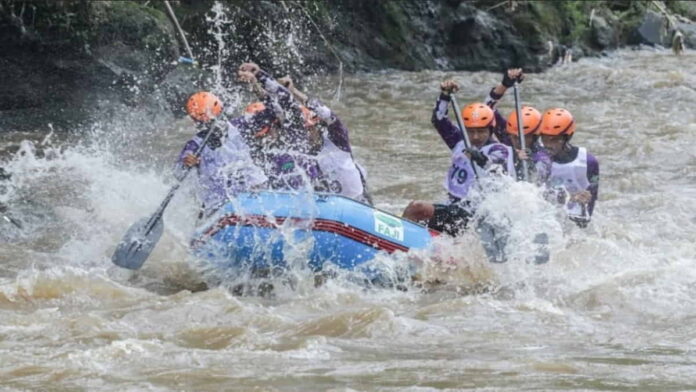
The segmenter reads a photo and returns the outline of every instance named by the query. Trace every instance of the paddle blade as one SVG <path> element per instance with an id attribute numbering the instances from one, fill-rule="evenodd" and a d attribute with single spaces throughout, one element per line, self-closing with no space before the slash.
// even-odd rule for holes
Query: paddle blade
<path id="1" fill-rule="evenodd" d="M 537 264 L 543 264 L 547 263 L 550 257 L 549 243 L 549 239 L 547 233 L 539 233 L 535 235 L 534 242 L 535 246 L 536 244 L 534 263 Z"/>
<path id="2" fill-rule="evenodd" d="M 479 222 L 476 230 L 489 262 L 496 263 L 503 263 L 507 261 L 507 257 L 505 253 L 505 248 L 507 241 L 507 236 L 504 229 L 494 227 L 494 226 L 484 220 Z"/>
<path id="3" fill-rule="evenodd" d="M 112 257 L 112 262 L 120 267 L 135 270 L 139 269 L 147 259 L 159 240 L 163 232 L 163 221 L 161 216 L 149 218 L 143 218 L 130 227 L 117 247 Z"/>
<path id="4" fill-rule="evenodd" d="M 23 229 L 23 227 L 19 221 L 13 218 L 6 215 L 2 215 L 3 220 L 4 220 L 9 223 L 14 225 L 15 226 L 19 229 Z"/>

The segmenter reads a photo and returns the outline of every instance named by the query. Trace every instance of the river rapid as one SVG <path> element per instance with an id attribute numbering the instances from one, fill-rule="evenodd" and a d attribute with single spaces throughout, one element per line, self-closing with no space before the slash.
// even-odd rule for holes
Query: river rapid
<path id="1" fill-rule="evenodd" d="M 2 390 L 392 391 L 489 390 L 620 390 L 671 391 L 696 389 L 696 267 L 696 110 L 696 51 L 679 58 L 663 50 L 621 50 L 608 57 L 586 59 L 539 74 L 530 74 L 521 86 L 522 101 L 538 108 L 565 107 L 575 115 L 578 126 L 573 142 L 588 149 L 601 162 L 600 196 L 591 225 L 583 231 L 550 214 L 533 190 L 522 187 L 495 201 L 499 210 L 536 212 L 524 219 L 551 232 L 553 256 L 549 264 L 538 266 L 517 260 L 499 266 L 486 263 L 474 236 L 441 245 L 451 258 L 447 268 L 427 267 L 436 263 L 425 254 L 425 277 L 441 283 L 411 284 L 404 289 L 366 288 L 339 277 L 316 289 L 310 277 L 299 270 L 294 288 L 278 284 L 272 297 L 234 296 L 227 285 L 198 292 L 204 278 L 186 251 L 196 212 L 190 180 L 165 214 L 165 235 L 142 270 L 131 274 L 112 265 L 109 258 L 122 235 L 132 222 L 153 212 L 173 182 L 170 169 L 177 154 L 192 132 L 189 122 L 147 112 L 115 112 L 83 133 L 0 134 L 3 166 L 13 174 L 0 198 L 25 226 L 22 231 L 0 222 L 0 385 Z M 429 123 L 440 81 L 452 76 L 462 83 L 460 104 L 482 99 L 501 77 L 490 72 L 394 72 L 344 76 L 339 101 L 332 102 L 338 77 L 315 78 L 311 92 L 325 99 L 350 128 L 356 158 L 367 168 L 376 206 L 398 214 L 411 199 L 443 200 L 442 182 L 449 164 L 449 151 Z M 249 98 L 235 94 L 229 110 L 236 113 Z M 511 91 L 499 106 L 505 115 L 514 107 Z M 529 230 L 520 222 L 512 230 L 522 239 Z"/>

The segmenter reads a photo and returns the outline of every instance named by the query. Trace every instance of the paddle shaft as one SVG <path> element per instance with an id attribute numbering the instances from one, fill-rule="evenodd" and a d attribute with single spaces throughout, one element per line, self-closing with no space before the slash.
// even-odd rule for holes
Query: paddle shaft
<path id="1" fill-rule="evenodd" d="M 518 134 L 518 138 L 520 145 L 520 149 L 522 150 L 526 149 L 525 137 L 523 129 L 523 121 L 521 115 L 521 102 L 519 94 L 518 82 L 515 82 L 513 86 L 514 95 L 515 101 L 515 105 L 517 120 Z M 522 177 L 524 181 L 529 181 L 528 163 L 526 159 L 521 159 L 522 167 Z"/>
<path id="2" fill-rule="evenodd" d="M 22 229 L 22 225 L 16 220 L 6 215 L 2 214 L 1 216 L 3 220 L 7 221 L 7 222 L 12 224 L 17 227 L 17 228 Z"/>
<path id="3" fill-rule="evenodd" d="M 189 45 L 185 35 L 171 6 L 168 0 L 164 0 L 165 7 L 166 7 L 169 14 L 178 32 L 191 61 L 193 63 L 193 56 L 192 51 Z"/>
<path id="4" fill-rule="evenodd" d="M 5 214 L 6 210 L 7 212 L 7 207 L 1 203 L 0 204 L 0 219 L 1 219 L 17 227 L 18 229 L 22 229 L 22 225 L 15 219 Z M 0 170 L 0 174 L 4 173 L 1 168 Z"/>
<path id="5" fill-rule="evenodd" d="M 521 151 L 526 149 L 525 136 L 523 126 L 523 122 L 521 114 L 521 102 L 518 85 L 518 81 L 514 81 L 513 88 L 515 103 L 515 107 L 517 119 L 518 137 Z M 548 243 L 548 235 L 545 233 L 538 233 L 533 240 L 535 244 L 539 245 L 537 248 L 537 252 L 535 255 L 535 264 L 543 264 L 547 262 L 549 258 Z M 522 180 L 529 182 L 529 178 L 528 161 L 520 159 L 522 166 Z"/>
<path id="6" fill-rule="evenodd" d="M 147 236 L 155 226 L 157 222 L 162 216 L 164 211 L 170 202 L 183 181 L 191 170 L 193 166 L 190 166 L 185 168 L 183 175 L 177 178 L 177 182 L 172 187 L 169 192 L 153 215 L 152 215 L 147 224 L 144 234 Z M 215 128 L 214 124 L 206 134 L 201 144 L 195 152 L 193 157 L 199 158 Z"/>
<path id="7" fill-rule="evenodd" d="M 471 145 L 468 134 L 463 122 L 458 104 L 455 95 L 450 93 L 451 102 L 453 109 L 455 113 L 455 117 L 459 127 L 463 135 L 464 144 L 467 149 L 471 147 Z M 473 160 L 470 159 L 471 166 L 476 179 L 478 180 L 479 177 L 476 165 Z"/>

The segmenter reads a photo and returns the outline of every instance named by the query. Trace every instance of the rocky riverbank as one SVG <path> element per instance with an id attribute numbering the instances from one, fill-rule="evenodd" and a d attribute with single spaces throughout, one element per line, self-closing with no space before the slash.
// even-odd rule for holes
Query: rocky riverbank
<path id="1" fill-rule="evenodd" d="M 674 29 L 683 31 L 687 47 L 696 48 L 696 4 L 686 1 L 509 1 L 415 0 L 387 1 L 356 0 L 278 1 L 172 1 L 178 19 L 187 34 L 202 69 L 193 69 L 176 63 L 182 47 L 162 2 L 64 0 L 55 2 L 0 0 L 0 131 L 43 130 L 49 122 L 59 129 L 77 129 L 116 105 L 131 107 L 149 105 L 154 99 L 159 106 L 179 107 L 183 95 L 205 84 L 205 76 L 213 73 L 225 82 L 231 80 L 225 71 L 242 60 L 253 59 L 272 70 L 297 76 L 343 69 L 348 72 L 388 69 L 420 70 L 424 69 L 499 70 L 514 65 L 538 72 L 554 64 L 564 48 L 571 48 L 575 58 L 599 54 L 621 46 L 645 44 L 669 46 Z"/>

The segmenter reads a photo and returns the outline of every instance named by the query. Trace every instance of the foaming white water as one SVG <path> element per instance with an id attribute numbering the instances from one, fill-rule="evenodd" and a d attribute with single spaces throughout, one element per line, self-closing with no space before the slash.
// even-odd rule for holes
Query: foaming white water
<path id="1" fill-rule="evenodd" d="M 125 230 L 136 220 L 151 214 L 169 189 L 165 182 L 172 181 L 168 171 L 160 173 L 153 167 L 127 159 L 120 159 L 109 150 L 109 144 L 92 142 L 86 140 L 84 144 L 73 146 L 36 145 L 30 142 L 22 142 L 19 152 L 4 167 L 13 174 L 11 186 L 5 196 L 11 212 L 23 223 L 23 230 L 5 226 L 1 230 L 14 250 L 1 255 L 8 260 L 2 275 L 12 276 L 25 269 L 37 267 L 41 269 L 70 266 L 84 269 L 100 275 L 111 267 L 110 256 Z M 187 192 L 184 188 L 165 217 L 169 224 L 159 247 L 151 258 L 185 264 L 188 254 L 186 244 L 193 226 L 196 209 L 185 201 Z M 150 273 L 157 281 L 164 279 L 159 272 Z M 121 273 L 123 281 L 130 277 Z M 168 263 L 164 270 L 172 268 Z M 104 135 L 98 134 L 97 141 Z M 153 263 L 161 268 L 163 264 Z"/>

